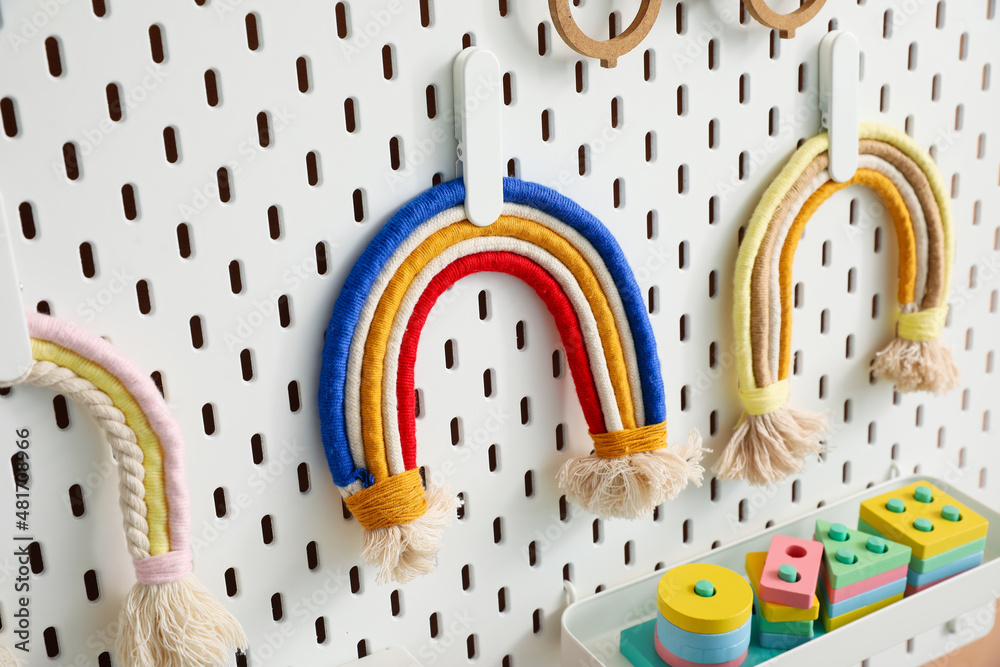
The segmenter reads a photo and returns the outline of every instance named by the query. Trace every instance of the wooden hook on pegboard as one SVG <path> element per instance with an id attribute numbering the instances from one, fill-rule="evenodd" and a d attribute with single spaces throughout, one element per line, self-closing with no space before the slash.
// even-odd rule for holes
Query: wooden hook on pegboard
<path id="1" fill-rule="evenodd" d="M 643 0 L 636 17 L 625 31 L 609 40 L 603 41 L 594 40 L 585 34 L 579 27 L 571 15 L 570 0 L 549 0 L 549 8 L 554 25 L 561 38 L 575 51 L 583 55 L 600 59 L 601 67 L 612 68 L 616 66 L 618 57 L 634 49 L 648 34 L 659 12 L 662 0 Z"/>
<path id="2" fill-rule="evenodd" d="M 788 14 L 780 14 L 772 10 L 768 5 L 766 0 L 743 0 L 744 5 L 753 18 L 762 24 L 778 31 L 781 38 L 791 38 L 795 36 L 795 30 L 810 21 L 822 8 L 827 0 L 805 0 L 799 8 Z"/>

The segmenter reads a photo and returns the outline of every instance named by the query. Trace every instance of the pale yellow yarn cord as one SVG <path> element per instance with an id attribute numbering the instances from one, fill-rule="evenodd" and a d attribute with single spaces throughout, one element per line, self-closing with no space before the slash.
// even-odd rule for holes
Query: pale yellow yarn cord
<path id="1" fill-rule="evenodd" d="M 788 379 L 784 379 L 765 387 L 744 389 L 741 385 L 739 393 L 745 412 L 752 415 L 761 415 L 771 413 L 786 404 L 790 394 L 789 383 Z"/>
<path id="2" fill-rule="evenodd" d="M 936 340 L 941 337 L 948 313 L 948 306 L 940 306 L 910 313 L 900 313 L 898 320 L 898 327 L 897 334 L 900 338 L 917 342 L 924 342 Z"/>

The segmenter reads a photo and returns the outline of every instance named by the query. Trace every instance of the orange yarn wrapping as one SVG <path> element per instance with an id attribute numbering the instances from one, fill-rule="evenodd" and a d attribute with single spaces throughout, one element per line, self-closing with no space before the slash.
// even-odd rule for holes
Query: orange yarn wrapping
<path id="1" fill-rule="evenodd" d="M 369 487 L 346 498 L 347 507 L 365 529 L 369 530 L 407 524 L 424 515 L 428 507 L 418 469 L 411 469 L 403 473 L 386 478 Z"/>
<path id="2" fill-rule="evenodd" d="M 667 430 L 666 421 L 662 423 L 635 428 L 606 433 L 590 434 L 594 443 L 596 454 L 602 458 L 613 459 L 636 453 L 651 451 L 665 447 L 667 443 Z"/>

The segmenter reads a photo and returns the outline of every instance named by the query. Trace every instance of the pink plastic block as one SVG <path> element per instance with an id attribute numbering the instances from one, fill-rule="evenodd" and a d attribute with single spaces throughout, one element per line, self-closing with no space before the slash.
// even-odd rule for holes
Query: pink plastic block
<path id="1" fill-rule="evenodd" d="M 655 650 L 660 658 L 671 667 L 705 667 L 703 665 L 685 660 L 676 656 L 667 649 L 660 641 L 654 632 Z M 743 664 L 746 659 L 748 654 L 748 650 L 740 656 L 732 660 L 711 665 L 711 667 L 738 667 Z"/>
<path id="2" fill-rule="evenodd" d="M 933 586 L 942 583 L 955 576 L 957 576 L 957 574 L 917 587 L 907 584 L 905 591 L 905 596 L 908 597 Z"/>
<path id="3" fill-rule="evenodd" d="M 759 596 L 764 601 L 802 609 L 810 609 L 817 586 L 824 548 L 822 543 L 814 541 L 780 535 L 774 535 L 769 549 L 760 583 Z M 779 568 L 784 565 L 793 565 L 799 575 L 796 582 L 786 582 L 779 577 Z"/>
<path id="4" fill-rule="evenodd" d="M 836 603 L 898 580 L 907 576 L 908 565 L 903 565 L 897 568 L 839 589 L 832 589 L 825 571 L 821 569 L 821 578 L 828 601 L 832 603 Z"/>

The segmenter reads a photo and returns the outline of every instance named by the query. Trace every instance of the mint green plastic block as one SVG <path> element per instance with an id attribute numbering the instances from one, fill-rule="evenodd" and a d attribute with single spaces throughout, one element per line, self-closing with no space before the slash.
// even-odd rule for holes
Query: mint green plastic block
<path id="1" fill-rule="evenodd" d="M 947 521 L 954 522 L 959 521 L 961 517 L 960 510 L 956 507 L 952 505 L 945 505 L 941 511 L 941 517 Z"/>
<path id="2" fill-rule="evenodd" d="M 916 501 L 922 503 L 929 503 L 933 502 L 934 498 L 932 490 L 926 486 L 918 486 L 914 491 L 913 496 Z"/>
<path id="3" fill-rule="evenodd" d="M 699 580 L 695 586 L 695 593 L 699 596 L 704 598 L 713 597 L 716 593 L 714 586 L 710 581 L 704 580 Z"/>
<path id="4" fill-rule="evenodd" d="M 869 538 L 866 544 L 867 550 L 877 554 L 881 554 L 886 552 L 888 548 L 883 538 L 876 536 L 874 536 Z"/>
<path id="5" fill-rule="evenodd" d="M 901 500 L 897 498 L 892 498 L 887 502 L 886 507 L 890 512 L 899 514 L 905 512 L 905 503 Z"/>
<path id="6" fill-rule="evenodd" d="M 872 531 L 848 529 L 847 541 L 839 541 L 828 536 L 831 526 L 829 522 L 817 520 L 815 531 L 815 538 L 824 544 L 823 566 L 832 589 L 839 589 L 909 564 L 911 559 L 911 552 L 910 548 L 887 539 Z M 867 548 L 869 538 L 875 536 L 882 537 L 887 548 L 884 553 L 874 553 Z M 838 561 L 838 552 L 842 549 L 850 550 L 856 559 L 851 565 Z"/>

